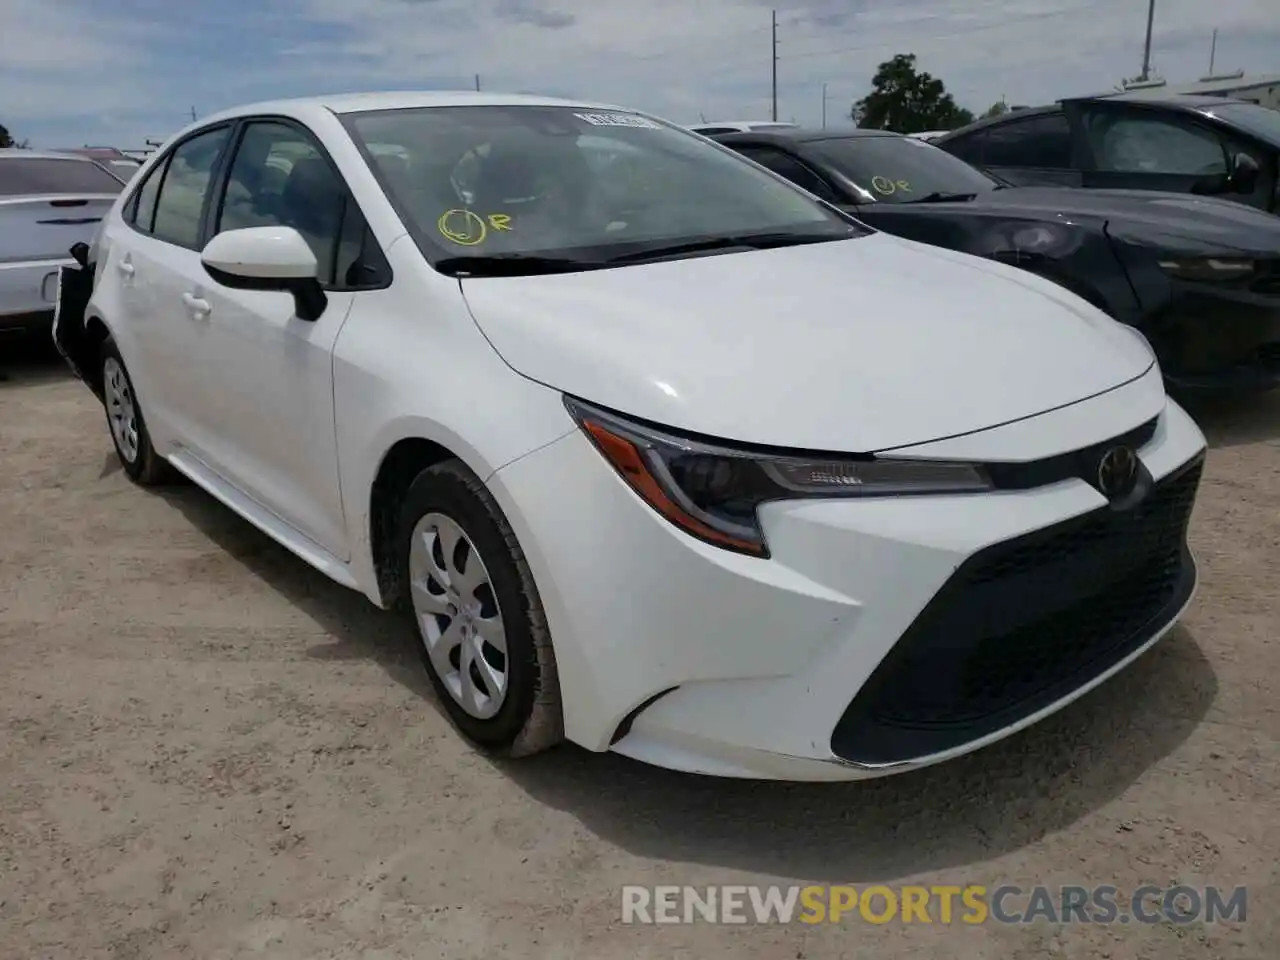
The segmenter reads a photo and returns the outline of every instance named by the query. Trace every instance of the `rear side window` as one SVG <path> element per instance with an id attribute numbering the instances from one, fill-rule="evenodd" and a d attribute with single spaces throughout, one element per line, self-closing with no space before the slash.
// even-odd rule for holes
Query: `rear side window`
<path id="1" fill-rule="evenodd" d="M 995 125 L 986 130 L 987 139 L 983 155 L 983 164 L 990 166 L 1067 169 L 1071 168 L 1072 149 L 1070 128 L 1066 115 L 1058 113 Z"/>
<path id="2" fill-rule="evenodd" d="M 123 189 L 123 183 L 92 161 L 71 158 L 7 157 L 0 160 L 0 196 L 12 196 L 34 194 L 120 193 Z"/>
<path id="3" fill-rule="evenodd" d="M 179 144 L 170 157 L 156 203 L 152 234 L 158 239 L 192 249 L 199 247 L 202 212 L 215 165 L 229 135 L 230 127 L 222 127 L 201 133 Z"/>
<path id="4" fill-rule="evenodd" d="M 986 141 L 986 130 L 951 139 L 936 145 L 958 158 L 975 166 L 981 166 L 984 162 L 983 152 Z"/>
<path id="5" fill-rule="evenodd" d="M 140 231 L 150 234 L 153 227 L 156 204 L 167 161 L 162 161 L 154 167 L 131 200 L 125 213 L 125 219 Z"/>

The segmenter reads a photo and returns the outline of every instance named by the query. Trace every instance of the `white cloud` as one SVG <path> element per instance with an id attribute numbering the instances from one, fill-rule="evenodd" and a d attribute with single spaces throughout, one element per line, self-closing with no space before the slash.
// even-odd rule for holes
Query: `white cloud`
<path id="1" fill-rule="evenodd" d="M 21 136 L 70 142 L 163 136 L 188 120 L 191 104 L 206 112 L 244 100 L 352 89 L 402 88 L 426 85 L 470 86 L 477 72 L 486 88 L 576 95 L 643 107 L 685 122 L 704 115 L 767 116 L 770 90 L 770 0 L 335 0 L 185 0 L 180 5 L 152 0 L 4 0 L 0 7 L 0 86 L 8 95 L 0 119 Z M 814 123 L 821 113 L 821 85 L 828 84 L 828 116 L 844 118 L 852 100 L 864 93 L 877 63 L 899 52 L 916 52 L 923 68 L 943 79 L 961 102 L 979 110 L 1000 97 L 1028 104 L 1108 88 L 1140 67 L 1146 5 L 1135 0 L 802 0 L 779 9 L 779 115 Z M 1276 0 L 1160 0 L 1152 61 L 1170 80 L 1193 80 L 1207 70 L 1211 30 L 1219 27 L 1217 69 L 1280 70 Z"/>

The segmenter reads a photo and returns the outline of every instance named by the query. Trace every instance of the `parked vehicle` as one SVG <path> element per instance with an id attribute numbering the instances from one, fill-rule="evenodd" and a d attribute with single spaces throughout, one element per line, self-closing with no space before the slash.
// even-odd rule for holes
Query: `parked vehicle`
<path id="1" fill-rule="evenodd" d="M 906 134 L 907 137 L 926 141 L 931 141 L 935 140 L 949 132 L 945 130 L 935 130 L 933 131 L 926 131 Z"/>
<path id="2" fill-rule="evenodd" d="M 87 158 L 13 148 L 0 150 L 0 336 L 38 332 L 48 337 L 56 298 L 56 280 L 61 266 L 73 263 L 67 252 L 76 241 L 89 241 L 124 186 L 118 178 Z"/>
<path id="3" fill-rule="evenodd" d="M 1018 186 L 1052 185 L 1102 189 L 1142 189 L 1218 196 L 1272 212 L 1280 212 L 1280 112 L 1256 104 L 1210 96 L 1157 96 L 1146 92 L 1062 100 L 1055 105 L 1020 110 L 977 122 L 933 141 L 937 146 Z"/>
<path id="4" fill-rule="evenodd" d="M 1126 324 L 1139 328 L 1153 345 L 1170 388 L 1185 391 L 1263 390 L 1280 384 L 1280 218 L 1219 199 L 1142 191 L 1010 188 L 936 147 L 886 131 L 795 131 L 724 135 L 714 138 L 874 227 L 894 234 L 1007 263 L 1057 283 Z"/>
<path id="5" fill-rule="evenodd" d="M 116 148 L 108 147 L 85 147 L 69 149 L 61 152 L 88 157 L 102 165 L 120 179 L 127 183 L 141 166 L 139 162 Z"/>
<path id="6" fill-rule="evenodd" d="M 848 780 L 936 762 L 988 744 L 1062 707 L 1134 660 L 1168 630 L 1191 597 L 1197 571 L 1185 541 L 1206 441 L 1165 390 L 1143 337 L 1051 283 L 1007 266 L 878 233 L 729 151 L 651 116 L 608 106 L 492 94 L 400 93 L 279 102 L 226 111 L 185 129 L 150 161 L 108 217 L 96 255 L 77 247 L 89 303 L 66 281 L 54 338 L 103 402 L 116 453 L 130 478 L 151 485 L 175 468 L 334 580 L 405 613 L 419 635 L 428 675 L 455 725 L 484 750 L 519 756 L 568 740 L 668 767 L 736 777 Z M 259 175 L 284 156 L 293 159 L 280 189 Z M 602 139 L 615 141 L 619 160 L 598 167 Z M 481 155 L 475 175 L 459 188 L 457 168 Z"/>
<path id="7" fill-rule="evenodd" d="M 771 130 L 793 128 L 798 125 L 780 121 L 715 121 L 688 128 L 697 133 L 708 136 L 715 134 L 734 132 L 747 132 L 761 130 Z"/>

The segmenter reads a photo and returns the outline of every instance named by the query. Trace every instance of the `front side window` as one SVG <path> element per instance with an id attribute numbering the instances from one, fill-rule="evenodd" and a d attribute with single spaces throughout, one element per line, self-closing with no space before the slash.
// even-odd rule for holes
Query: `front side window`
<path id="1" fill-rule="evenodd" d="M 1182 118 L 1126 111 L 1096 110 L 1085 112 L 1083 123 L 1098 171 L 1203 176 L 1221 175 L 1227 172 L 1227 152 L 1221 139 L 1211 131 Z"/>
<path id="2" fill-rule="evenodd" d="M 879 202 L 904 203 L 987 193 L 996 188 L 996 182 L 951 154 L 925 141 L 906 137 L 864 136 L 836 138 L 814 142 L 811 146 L 832 168 Z"/>
<path id="3" fill-rule="evenodd" d="M 1072 147 L 1070 126 L 1065 114 L 1056 113 L 993 125 L 987 128 L 983 157 L 984 165 L 994 167 L 1018 167 L 1034 169 L 1069 169 L 1072 165 Z"/>
<path id="4" fill-rule="evenodd" d="M 731 153 L 680 128 L 633 114 L 603 113 L 569 107 L 483 106 L 419 108 L 351 113 L 343 119 L 428 259 L 513 252 L 571 259 L 605 258 L 622 251 L 747 235 L 792 233 L 809 239 L 844 239 L 867 231 Z M 393 145 L 399 149 L 395 177 L 383 168 L 383 158 Z"/>
<path id="5" fill-rule="evenodd" d="M 215 224 L 215 232 L 259 226 L 286 226 L 297 229 L 316 254 L 319 281 L 332 284 L 336 273 L 336 254 L 348 195 L 345 185 L 311 137 L 295 126 L 279 122 L 265 121 L 248 124 L 230 166 L 226 188 Z"/>
<path id="6" fill-rule="evenodd" d="M 192 249 L 199 246 L 202 213 L 214 166 L 226 142 L 230 127 L 221 127 L 200 133 L 180 143 L 170 156 L 155 208 L 152 235 L 158 239 Z"/>
<path id="7" fill-rule="evenodd" d="M 119 194 L 125 185 L 93 161 L 87 159 L 9 156 L 0 159 L 0 196 L 11 196 L 45 194 L 50 195 L 70 195 L 88 193 Z"/>

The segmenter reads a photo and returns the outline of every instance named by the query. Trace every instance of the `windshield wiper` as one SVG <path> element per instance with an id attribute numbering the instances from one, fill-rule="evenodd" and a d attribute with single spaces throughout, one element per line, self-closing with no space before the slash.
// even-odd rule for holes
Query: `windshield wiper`
<path id="1" fill-rule="evenodd" d="M 977 193 L 958 193 L 932 192 L 913 200 L 905 202 L 913 203 L 967 202 L 976 198 Z"/>
<path id="2" fill-rule="evenodd" d="M 579 272 L 607 267 L 607 262 L 516 253 L 502 253 L 487 255 L 465 255 L 449 257 L 436 261 L 435 266 L 439 271 L 452 276 L 523 276 L 559 273 Z"/>
<path id="3" fill-rule="evenodd" d="M 649 247 L 609 258 L 611 263 L 639 262 L 707 251 L 725 250 L 743 248 L 756 250 L 848 239 L 857 235 L 853 230 L 843 234 L 778 232 L 721 236 L 712 238 Z"/>

